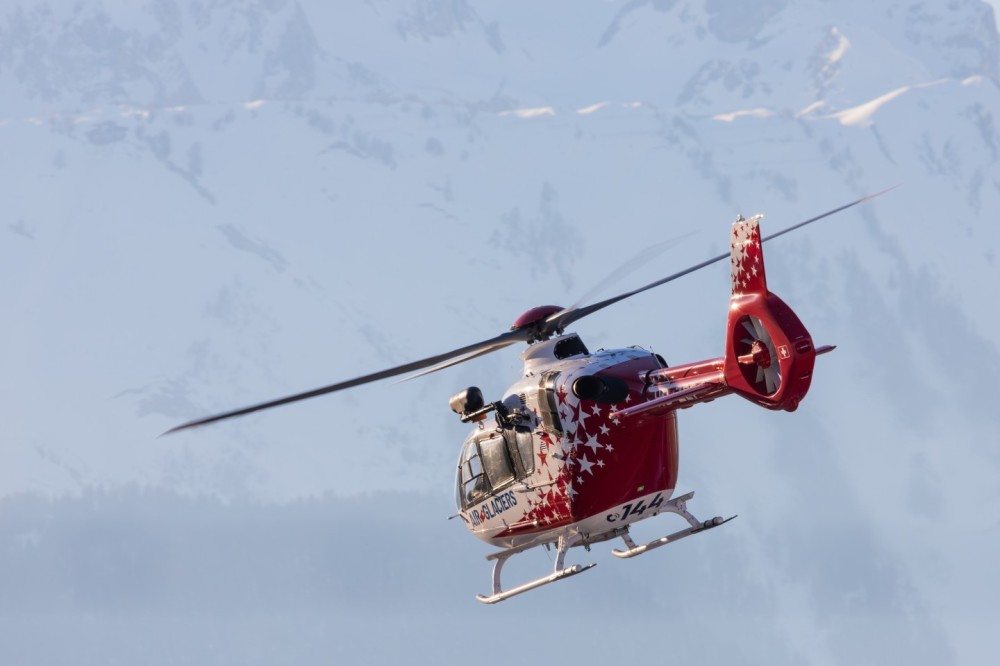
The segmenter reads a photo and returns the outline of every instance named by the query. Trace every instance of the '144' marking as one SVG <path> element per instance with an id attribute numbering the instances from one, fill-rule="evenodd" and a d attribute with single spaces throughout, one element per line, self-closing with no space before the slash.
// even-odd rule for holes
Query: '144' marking
<path id="1" fill-rule="evenodd" d="M 650 510 L 657 509 L 664 501 L 662 493 L 658 493 L 647 506 L 642 499 L 637 503 L 631 503 L 624 506 L 621 513 L 613 513 L 606 516 L 607 522 L 616 522 L 625 520 L 632 516 L 641 516 L 645 511 Z"/>

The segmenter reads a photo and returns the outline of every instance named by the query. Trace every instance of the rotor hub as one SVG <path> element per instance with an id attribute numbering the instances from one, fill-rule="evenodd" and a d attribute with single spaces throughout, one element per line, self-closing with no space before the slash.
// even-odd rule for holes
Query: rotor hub
<path id="1" fill-rule="evenodd" d="M 766 344 L 761 340 L 755 340 L 751 346 L 751 353 L 753 361 L 759 368 L 769 368 L 772 363 L 772 358 Z"/>
<path id="2" fill-rule="evenodd" d="M 511 326 L 511 331 L 531 328 L 535 329 L 533 335 L 529 337 L 528 343 L 549 339 L 553 333 L 559 331 L 550 331 L 546 330 L 544 325 L 549 317 L 557 313 L 562 312 L 565 308 L 553 305 L 548 305 L 544 306 L 538 306 L 530 309 L 518 317 Z"/>

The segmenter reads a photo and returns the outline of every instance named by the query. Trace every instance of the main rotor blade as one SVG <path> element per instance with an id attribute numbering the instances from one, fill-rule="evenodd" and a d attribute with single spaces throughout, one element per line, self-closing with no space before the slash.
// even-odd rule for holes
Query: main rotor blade
<path id="1" fill-rule="evenodd" d="M 491 345 L 481 349 L 443 362 L 421 371 L 398 380 L 397 383 L 401 383 L 443 370 L 493 352 L 517 342 L 519 340 L 509 340 Z"/>
<path id="2" fill-rule="evenodd" d="M 464 357 L 454 363 L 456 364 L 502 348 L 514 343 L 527 340 L 528 331 L 523 329 L 506 332 L 493 338 L 440 354 L 345 381 L 277 399 L 237 409 L 187 422 L 166 431 L 161 436 L 220 421 L 350 388 L 387 378 L 437 365 L 456 357 Z"/>
<path id="3" fill-rule="evenodd" d="M 728 252 L 639 288 L 582 308 L 570 308 L 556 313 L 541 324 L 540 331 L 534 326 L 511 330 L 493 338 L 430 357 L 320 388 L 190 421 L 168 430 L 163 435 L 220 421 L 354 387 L 406 373 L 428 369 L 414 376 L 419 376 L 440 370 L 498 350 L 516 342 L 523 342 L 554 334 L 577 320 L 620 301 L 676 279 L 729 257 Z M 894 188 L 889 188 L 880 192 L 866 196 L 763 238 L 762 242 L 772 239 L 883 194 Z"/>
<path id="4" fill-rule="evenodd" d="M 625 299 L 662 285 L 718 262 L 730 257 L 732 252 L 729 251 L 644 286 L 585 307 L 564 310 L 554 314 L 547 319 L 544 324 L 544 331 L 550 335 L 563 330 L 573 322 Z M 894 186 L 884 190 L 871 194 L 769 235 L 762 238 L 760 242 L 765 242 L 879 196 L 898 186 Z"/>
<path id="5" fill-rule="evenodd" d="M 615 284 L 620 282 L 634 272 L 662 254 L 667 250 L 674 247 L 683 241 L 699 233 L 698 231 L 692 231 L 676 237 L 648 246 L 630 258 L 583 295 L 571 306 L 563 310 L 570 311 L 577 309 L 580 305 L 596 295 L 601 291 L 609 288 Z M 557 316 L 562 313 L 555 313 Z"/>

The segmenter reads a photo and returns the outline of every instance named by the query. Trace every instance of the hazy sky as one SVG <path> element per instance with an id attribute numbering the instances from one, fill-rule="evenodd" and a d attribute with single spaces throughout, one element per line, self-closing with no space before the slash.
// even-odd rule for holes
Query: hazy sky
<path id="1" fill-rule="evenodd" d="M 0 472 L 0 663 L 451 663 L 509 663 L 511 657 L 566 661 L 694 659 L 701 663 L 822 664 L 839 663 L 992 664 L 999 593 L 1000 463 L 993 379 L 1000 374 L 997 297 L 1000 190 L 998 35 L 981 31 L 981 4 L 888 2 L 658 3 L 559 1 L 519 5 L 442 0 L 342 4 L 312 1 L 53 3 L 49 11 L 28 0 L 0 7 L 0 253 L 2 457 Z M 447 396 L 472 384 L 497 398 L 521 371 L 515 348 L 413 382 L 381 384 L 176 437 L 156 439 L 163 430 L 190 418 L 350 377 L 496 335 L 532 305 L 573 302 L 646 246 L 682 235 L 686 239 L 612 288 L 637 286 L 724 251 L 734 215 L 763 212 L 766 233 L 898 182 L 893 193 L 766 246 L 769 285 L 799 313 L 818 343 L 839 346 L 818 361 L 810 395 L 795 413 L 772 413 L 734 397 L 681 412 L 681 491 L 695 490 L 698 515 L 740 515 L 724 527 L 624 563 L 610 556 L 611 543 L 571 555 L 572 563 L 600 563 L 586 574 L 488 609 L 473 599 L 489 587 L 488 549 L 450 519 L 457 448 L 468 431 L 447 408 Z M 730 279 L 721 265 L 588 318 L 575 327 L 591 348 L 644 344 L 676 364 L 719 355 Z M 537 576 L 552 565 L 541 550 L 508 568 L 513 580 Z M 657 537 L 678 527 L 667 518 L 643 522 L 636 539 Z"/>

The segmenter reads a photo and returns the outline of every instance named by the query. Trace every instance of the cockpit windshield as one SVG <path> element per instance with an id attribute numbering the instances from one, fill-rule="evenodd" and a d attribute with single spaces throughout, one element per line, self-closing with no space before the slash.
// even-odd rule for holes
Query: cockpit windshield
<path id="1" fill-rule="evenodd" d="M 474 439 L 470 439 L 466 444 L 462 454 L 459 470 L 459 490 L 461 506 L 467 506 L 475 502 L 488 493 L 489 489 L 483 470 L 478 447 Z"/>
<path id="2" fill-rule="evenodd" d="M 524 427 L 476 432 L 467 439 L 460 458 L 457 483 L 457 499 L 460 506 L 465 508 L 480 501 L 491 493 L 501 489 L 518 479 L 524 478 L 534 470 L 534 445 L 532 431 Z"/>

